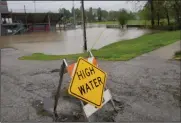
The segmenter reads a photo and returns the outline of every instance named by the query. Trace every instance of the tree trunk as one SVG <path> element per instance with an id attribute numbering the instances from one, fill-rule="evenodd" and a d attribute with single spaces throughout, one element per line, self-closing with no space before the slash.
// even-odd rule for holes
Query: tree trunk
<path id="1" fill-rule="evenodd" d="M 153 29 L 154 26 L 154 11 L 153 0 L 150 0 L 151 8 L 151 23 Z"/>
<path id="2" fill-rule="evenodd" d="M 158 27 L 160 23 L 160 19 L 159 12 L 157 12 L 157 23 Z"/>
<path id="3" fill-rule="evenodd" d="M 59 24 L 59 30 L 61 28 L 60 25 L 60 21 Z"/>
<path id="4" fill-rule="evenodd" d="M 65 22 L 63 22 L 64 28 L 65 31 Z"/>
<path id="5" fill-rule="evenodd" d="M 174 5 L 175 13 L 175 17 L 177 23 L 178 21 L 178 13 L 176 7 L 176 5 Z"/>
<path id="6" fill-rule="evenodd" d="M 181 14 L 179 13 L 179 9 L 178 9 L 179 6 L 177 0 L 175 0 L 174 8 L 176 13 L 176 20 L 177 20 L 177 24 L 179 24 L 180 22 L 179 14 Z M 178 7 L 177 7 L 178 6 Z"/>
<path id="7" fill-rule="evenodd" d="M 165 8 L 166 16 L 168 25 L 170 25 L 170 20 L 167 8 Z"/>

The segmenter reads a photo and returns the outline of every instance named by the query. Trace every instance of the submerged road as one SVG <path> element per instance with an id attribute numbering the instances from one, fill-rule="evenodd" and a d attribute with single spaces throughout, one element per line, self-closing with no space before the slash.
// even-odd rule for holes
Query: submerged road
<path id="1" fill-rule="evenodd" d="M 106 104 L 103 108 L 90 117 L 91 121 L 118 121 L 180 121 L 180 70 L 180 61 L 169 60 L 175 52 L 180 49 L 180 42 L 175 43 L 152 52 L 148 53 L 128 61 L 98 61 L 100 68 L 108 73 L 107 85 L 110 89 L 116 104 L 116 108 L 120 109 L 118 113 L 114 112 L 110 103 Z M 60 67 L 62 61 L 23 61 L 16 59 L 20 56 L 30 54 L 17 50 L 8 48 L 1 50 L 1 120 L 4 121 L 52 121 L 52 117 L 50 113 L 43 111 L 40 101 L 42 101 L 53 96 L 57 87 L 59 79 L 59 74 L 51 71 Z M 77 115 L 81 113 L 79 101 L 71 96 L 67 95 L 66 89 L 68 86 L 70 79 L 67 74 L 65 74 L 63 84 L 64 88 L 61 92 L 61 97 L 58 105 L 58 109 L 60 117 L 59 121 L 84 121 L 81 117 Z"/>

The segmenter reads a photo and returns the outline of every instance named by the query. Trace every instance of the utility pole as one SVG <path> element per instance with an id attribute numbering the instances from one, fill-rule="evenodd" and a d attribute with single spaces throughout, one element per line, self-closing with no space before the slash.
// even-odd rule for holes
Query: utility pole
<path id="1" fill-rule="evenodd" d="M 83 28 L 83 33 L 84 47 L 84 52 L 88 51 L 87 50 L 87 45 L 86 32 L 85 21 L 85 17 L 84 4 L 84 0 L 81 0 L 82 6 L 82 14 Z"/>
<path id="2" fill-rule="evenodd" d="M 49 31 L 51 31 L 51 25 L 49 13 L 48 14 L 48 21 L 49 27 Z"/>
<path id="3" fill-rule="evenodd" d="M 1 12 L 0 13 L 0 37 L 1 35 L 1 29 L 2 23 Z"/>
<path id="4" fill-rule="evenodd" d="M 24 4 L 24 11 L 26 15 L 26 8 Z"/>
<path id="5" fill-rule="evenodd" d="M 36 14 L 36 5 L 35 0 L 34 1 L 34 8 Z"/>
<path id="6" fill-rule="evenodd" d="M 11 20 L 13 24 L 12 12 L 12 8 L 11 10 Z"/>
<path id="7" fill-rule="evenodd" d="M 24 4 L 24 11 L 26 16 L 25 17 L 26 23 L 26 27 L 28 27 L 27 24 L 27 17 L 26 10 L 26 6 Z"/>

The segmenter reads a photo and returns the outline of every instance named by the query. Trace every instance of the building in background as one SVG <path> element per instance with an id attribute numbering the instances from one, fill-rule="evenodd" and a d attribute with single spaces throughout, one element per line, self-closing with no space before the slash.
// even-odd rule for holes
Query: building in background
<path id="1" fill-rule="evenodd" d="M 20 12 L 10 12 L 8 11 L 8 7 L 7 2 L 2 2 L 1 0 L 0 5 L 0 18 L 1 22 L 0 27 L 0 35 L 11 35 L 22 34 L 27 32 L 44 31 L 55 31 L 56 29 L 56 24 L 60 21 L 62 16 L 61 15 L 60 13 L 50 13 L 52 12 L 44 13 L 38 13 L 34 12 L 34 13 Z"/>
<path id="2" fill-rule="evenodd" d="M 5 1 L 0 1 L 0 36 L 3 35 L 5 35 L 6 31 L 6 30 L 2 25 L 3 22 L 5 21 L 2 17 L 3 14 L 8 13 L 8 9 L 7 2 Z"/>
<path id="3" fill-rule="evenodd" d="M 7 13 L 8 12 L 8 8 L 7 3 L 6 1 L 0 1 L 0 13 Z"/>

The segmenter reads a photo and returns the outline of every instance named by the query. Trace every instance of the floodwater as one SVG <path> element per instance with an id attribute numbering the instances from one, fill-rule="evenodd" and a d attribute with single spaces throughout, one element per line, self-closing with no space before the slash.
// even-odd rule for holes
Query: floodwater
<path id="1" fill-rule="evenodd" d="M 58 30 L 55 32 L 36 32 L 27 34 L 10 36 L 1 36 L 0 39 L 0 44 L 1 48 L 6 47 L 11 47 L 28 52 L 33 53 L 41 53 L 58 55 L 59 54 L 72 54 L 79 53 L 83 52 L 83 32 L 81 28 L 74 30 Z M 132 39 L 140 36 L 146 33 L 148 33 L 151 31 L 143 29 L 131 28 L 123 30 L 117 29 L 108 29 L 105 27 L 94 27 L 92 28 L 87 28 L 86 32 L 87 36 L 87 43 L 88 49 L 98 49 L 104 46 L 117 41 L 128 39 Z"/>

